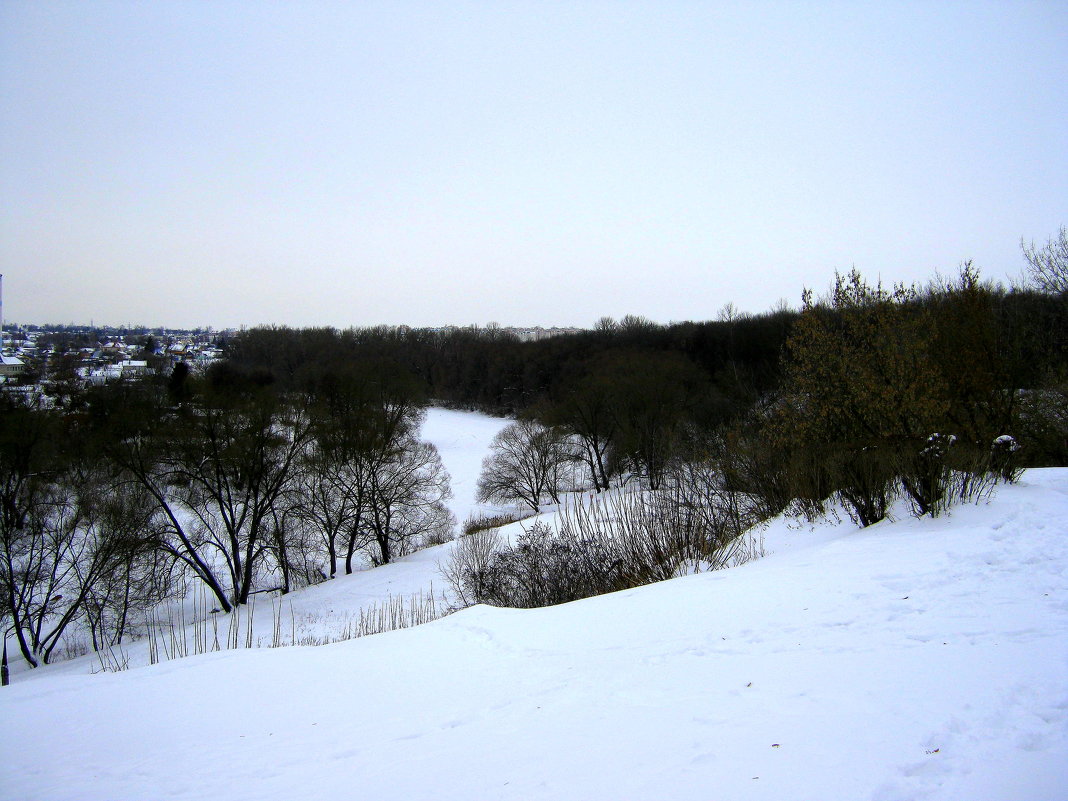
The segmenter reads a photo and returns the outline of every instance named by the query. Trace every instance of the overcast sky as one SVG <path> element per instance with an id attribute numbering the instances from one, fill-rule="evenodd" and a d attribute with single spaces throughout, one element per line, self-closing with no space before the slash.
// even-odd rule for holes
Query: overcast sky
<path id="1" fill-rule="evenodd" d="M 659 321 L 714 318 L 725 303 L 757 313 L 783 300 L 797 306 L 803 287 L 826 290 L 836 271 L 855 267 L 873 280 L 923 282 L 971 257 L 987 277 L 1006 281 L 1021 272 L 1020 238 L 1045 242 L 1068 220 L 1068 2 L 717 3 L 685 2 L 167 2 L 0 2 L 0 6 L 0 265 L 7 321 L 187 326 L 411 324 L 591 325 L 602 315 L 638 314 Z"/>

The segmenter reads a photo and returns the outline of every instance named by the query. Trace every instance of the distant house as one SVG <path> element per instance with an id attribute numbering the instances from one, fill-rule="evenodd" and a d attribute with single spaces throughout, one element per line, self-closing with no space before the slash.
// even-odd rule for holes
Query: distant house
<path id="1" fill-rule="evenodd" d="M 125 347 L 122 342 L 113 341 L 109 341 L 102 346 L 101 350 L 104 357 L 116 357 L 125 354 Z"/>
<path id="2" fill-rule="evenodd" d="M 198 365 L 204 367 L 215 363 L 221 360 L 223 356 L 222 351 L 216 348 L 204 348 L 197 356 L 195 360 Z"/>
<path id="3" fill-rule="evenodd" d="M 119 369 L 120 374 L 124 377 L 139 376 L 147 374 L 149 369 L 147 360 L 122 360 L 116 365 Z"/>
<path id="4" fill-rule="evenodd" d="M 540 326 L 536 326 L 531 328 L 509 328 L 505 330 L 514 334 L 522 342 L 539 341 L 552 337 L 576 334 L 581 333 L 582 329 L 574 328 L 559 328 L 555 327 L 546 329 Z"/>
<path id="5" fill-rule="evenodd" d="M 183 360 L 192 354 L 192 348 L 188 343 L 182 342 L 175 342 L 167 347 L 167 355 L 177 360 Z"/>
<path id="6" fill-rule="evenodd" d="M 19 376 L 25 369 L 25 364 L 18 357 L 0 354 L 0 377 L 6 380 Z"/>

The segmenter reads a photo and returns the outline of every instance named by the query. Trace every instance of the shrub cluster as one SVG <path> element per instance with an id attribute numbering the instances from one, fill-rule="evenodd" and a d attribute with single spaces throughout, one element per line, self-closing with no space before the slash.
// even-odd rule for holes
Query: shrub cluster
<path id="1" fill-rule="evenodd" d="M 710 466 L 678 462 L 666 484 L 656 491 L 633 490 L 627 493 L 606 496 L 587 504 L 573 503 L 563 506 L 555 528 L 539 521 L 524 529 L 511 544 L 505 543 L 496 529 L 480 530 L 461 539 L 442 572 L 462 604 L 478 603 L 525 608 L 551 605 L 664 580 L 691 572 L 724 567 L 748 560 L 760 546 L 746 533 L 761 519 L 757 505 L 746 497 L 726 490 Z"/>
<path id="2" fill-rule="evenodd" d="M 830 298 L 819 303 L 806 294 L 804 309 L 786 345 L 783 389 L 748 427 L 736 427 L 732 437 L 741 444 L 729 470 L 734 486 L 758 494 L 769 511 L 789 507 L 807 514 L 819 514 L 829 498 L 841 503 L 857 523 L 867 526 L 884 518 L 895 499 L 905 497 L 915 515 L 939 515 L 954 503 L 985 498 L 997 481 L 1015 481 L 1025 453 L 1011 431 L 1021 431 L 1020 392 L 1012 389 L 1016 367 L 1012 351 L 999 336 L 995 318 L 999 292 L 979 282 L 977 273 L 966 264 L 957 282 L 939 284 L 922 293 L 914 288 L 870 286 L 855 272 L 838 276 Z M 1035 421 L 1050 419 L 1045 410 L 1033 406 L 1029 416 Z"/>

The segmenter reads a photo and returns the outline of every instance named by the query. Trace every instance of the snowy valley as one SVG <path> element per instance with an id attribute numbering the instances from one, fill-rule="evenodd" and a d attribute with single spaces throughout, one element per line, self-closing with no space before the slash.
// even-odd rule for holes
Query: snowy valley
<path id="1" fill-rule="evenodd" d="M 11 799 L 289 799 L 294 797 L 400 799 L 708 799 L 1064 799 L 1068 786 L 1068 469 L 1028 470 L 1017 485 L 999 487 L 990 501 L 955 508 L 944 517 L 916 519 L 903 514 L 862 530 L 845 520 L 809 524 L 778 517 L 762 530 L 765 556 L 744 565 L 544 609 L 517 610 L 475 606 L 421 626 L 316 647 L 252 648 L 201 654 L 149 666 L 144 645 L 127 648 L 130 670 L 103 673 L 92 655 L 18 674 L 0 696 L 5 764 L 0 770 L 0 794 Z M 295 593 L 283 604 L 282 625 L 330 626 L 388 598 L 444 591 L 438 568 L 454 542 Z M 474 480 L 489 442 L 505 421 L 471 413 L 431 410 L 423 434 L 437 445 L 454 484 L 453 511 L 461 521 L 474 509 Z M 271 614 L 262 600 L 256 619 L 256 641 L 270 641 Z"/>

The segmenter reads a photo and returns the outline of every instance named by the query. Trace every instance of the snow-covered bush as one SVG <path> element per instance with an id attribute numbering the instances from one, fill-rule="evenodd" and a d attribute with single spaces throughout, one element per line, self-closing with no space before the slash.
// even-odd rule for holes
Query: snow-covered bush
<path id="1" fill-rule="evenodd" d="M 1007 435 L 999 435 L 992 444 L 990 455 L 990 466 L 992 471 L 997 474 L 1000 479 L 1007 483 L 1015 483 L 1019 478 L 1022 469 L 1019 465 L 1018 457 L 1021 447 L 1014 437 Z"/>

